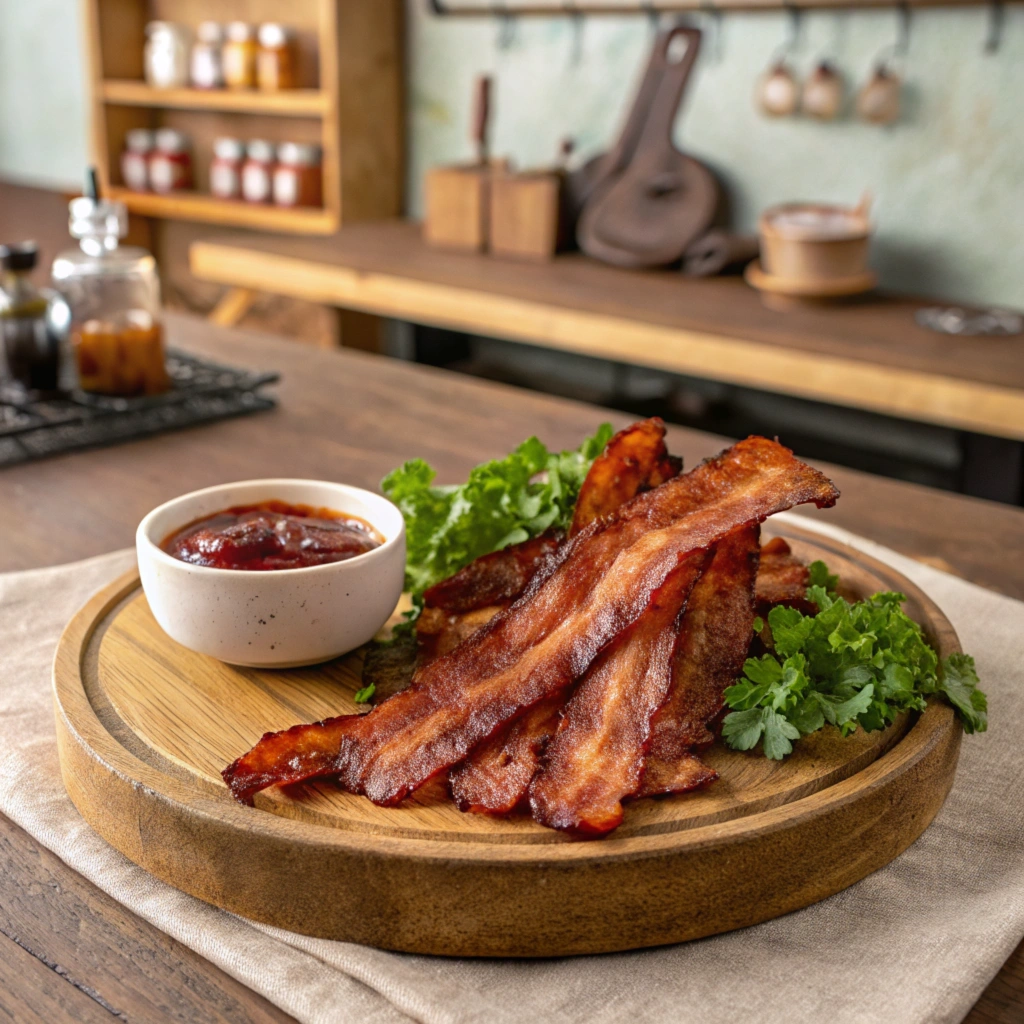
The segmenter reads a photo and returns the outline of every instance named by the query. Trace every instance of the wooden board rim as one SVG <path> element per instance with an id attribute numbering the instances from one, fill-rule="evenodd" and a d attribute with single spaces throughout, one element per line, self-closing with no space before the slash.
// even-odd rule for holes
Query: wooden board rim
<path id="1" fill-rule="evenodd" d="M 132 570 L 93 597 L 70 622 L 61 639 L 54 664 L 54 687 L 62 771 L 69 794 L 88 822 L 115 847 L 160 878 L 224 908 L 293 929 L 298 922 L 281 918 L 282 907 L 265 915 L 246 898 L 218 890 L 219 879 L 196 879 L 189 868 L 166 863 L 157 851 L 148 848 L 141 828 L 115 828 L 93 811 L 92 803 L 132 791 L 130 797 L 162 821 L 187 822 L 190 829 L 203 828 L 219 836 L 240 836 L 245 843 L 260 843 L 298 862 L 326 851 L 341 864 L 357 864 L 370 873 L 386 864 L 406 864 L 411 872 L 440 871 L 448 878 L 453 870 L 550 869 L 560 873 L 590 866 L 603 872 L 642 861 L 695 856 L 731 843 L 749 845 L 808 827 L 911 775 L 926 763 L 949 769 L 939 779 L 927 812 L 906 841 L 879 862 L 860 866 L 855 877 L 846 878 L 828 893 L 838 891 L 886 863 L 919 836 L 940 807 L 952 783 L 961 734 L 952 709 L 944 703 L 933 702 L 892 749 L 845 780 L 786 804 L 732 820 L 676 831 L 586 842 L 531 845 L 471 843 L 348 832 L 195 796 L 185 784 L 158 771 L 123 747 L 104 727 L 80 682 L 79 666 L 93 634 L 108 610 L 134 589 L 136 573 Z M 650 942 L 618 941 L 612 936 L 574 948 L 571 943 L 535 952 L 505 945 L 490 949 L 400 938 L 393 944 L 362 935 L 310 932 L 413 951 L 485 955 L 546 955 L 629 948 L 725 930 L 717 926 Z M 906 593 L 919 602 L 941 634 L 933 637 L 944 655 L 960 648 L 951 624 L 929 598 L 907 580 Z M 784 531 L 845 554 L 892 577 L 894 570 L 856 550 L 787 524 Z M 807 904 L 799 902 L 759 917 L 756 911 L 724 927 L 739 927 Z"/>

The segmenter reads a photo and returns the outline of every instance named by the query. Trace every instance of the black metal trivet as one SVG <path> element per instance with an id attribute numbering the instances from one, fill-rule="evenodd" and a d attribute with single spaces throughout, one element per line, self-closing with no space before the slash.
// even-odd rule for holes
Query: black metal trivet
<path id="1" fill-rule="evenodd" d="M 167 392 L 154 396 L 123 398 L 94 395 L 79 391 L 46 398 L 27 396 L 15 384 L 0 384 L 0 467 L 79 449 L 104 446 L 152 434 L 273 408 L 277 401 L 257 390 L 280 379 L 278 373 L 257 373 L 223 366 L 168 348 L 166 363 L 172 386 Z"/>

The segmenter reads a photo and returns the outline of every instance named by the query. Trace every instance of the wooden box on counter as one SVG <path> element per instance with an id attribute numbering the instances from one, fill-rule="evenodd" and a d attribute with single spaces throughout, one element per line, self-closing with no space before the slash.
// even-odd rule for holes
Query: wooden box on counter
<path id="1" fill-rule="evenodd" d="M 493 173 L 490 165 L 477 163 L 439 167 L 428 171 L 425 182 L 426 214 L 424 224 L 424 239 L 430 245 L 474 251 L 485 251 L 488 246 L 489 231 L 490 192 Z"/>
<path id="2" fill-rule="evenodd" d="M 542 261 L 553 258 L 560 245 L 562 174 L 556 171 L 534 171 L 515 174 L 503 174 L 494 176 L 490 188 L 490 243 L 492 252 L 498 255 Z"/>

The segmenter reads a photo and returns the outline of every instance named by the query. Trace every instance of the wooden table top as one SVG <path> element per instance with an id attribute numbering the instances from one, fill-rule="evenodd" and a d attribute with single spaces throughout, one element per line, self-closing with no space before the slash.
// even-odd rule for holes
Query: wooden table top
<path id="1" fill-rule="evenodd" d="M 1024 338 L 961 338 L 939 335 L 917 326 L 913 314 L 935 301 L 880 294 L 858 302 L 777 312 L 765 308 L 756 292 L 736 276 L 691 280 L 676 272 L 627 272 L 572 253 L 542 264 L 434 249 L 423 244 L 418 225 L 397 221 L 351 225 L 329 239 L 275 238 L 236 234 L 195 242 L 190 249 L 190 269 L 201 279 L 277 293 L 396 318 L 564 350 L 1010 438 L 1024 439 Z"/>
<path id="2" fill-rule="evenodd" d="M 279 410 L 106 449 L 61 457 L 0 471 L 0 571 L 62 563 L 131 545 L 137 521 L 153 506 L 184 491 L 228 480 L 262 476 L 317 476 L 374 488 L 383 474 L 407 457 L 424 456 L 438 468 L 440 481 L 457 481 L 475 462 L 504 453 L 532 432 L 554 447 L 574 446 L 604 418 L 623 426 L 630 417 L 580 404 L 359 353 L 321 351 L 262 335 L 213 328 L 198 320 L 168 317 L 170 343 L 238 365 L 282 371 Z M 110 1006 L 130 1021 L 281 1022 L 291 1019 L 204 960 L 126 910 L 42 848 L 9 820 L 0 817 L 0 1016 L 20 1022 L 110 1021 Z M 1024 511 L 839 469 L 828 470 L 845 495 L 834 510 L 808 512 L 1005 593 L 1024 598 L 1024 565 L 1009 553 L 1024 551 Z M 1024 1015 L 1024 944 L 996 977 L 968 1019 L 970 1023 L 1019 1021 Z M 671 446 L 691 464 L 723 447 L 722 438 L 672 427 Z"/>

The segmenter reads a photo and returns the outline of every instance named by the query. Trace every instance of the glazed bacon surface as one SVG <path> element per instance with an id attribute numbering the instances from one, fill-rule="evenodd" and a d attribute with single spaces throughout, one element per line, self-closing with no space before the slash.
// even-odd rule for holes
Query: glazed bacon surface
<path id="1" fill-rule="evenodd" d="M 666 428 L 662 419 L 653 417 L 624 429 L 612 437 L 601 454 L 593 462 L 579 493 L 569 536 L 574 536 L 599 518 L 613 513 L 639 493 L 656 487 L 679 474 L 682 467 L 681 459 L 668 454 L 665 439 Z"/>
<path id="2" fill-rule="evenodd" d="M 754 591 L 759 559 L 759 527 L 746 525 L 732 532 L 717 543 L 712 560 L 694 587 L 683 618 L 673 659 L 672 678 L 667 697 L 652 717 L 644 773 L 638 796 L 685 792 L 713 780 L 702 777 L 707 773 L 715 774 L 696 760 L 693 750 L 710 745 L 715 737 L 710 727 L 724 708 L 723 691 L 739 677 L 751 643 L 754 614 Z"/>
<path id="3" fill-rule="evenodd" d="M 766 615 L 769 608 L 780 604 L 796 608 L 804 613 L 813 613 L 817 610 L 806 600 L 806 593 L 809 583 L 809 568 L 793 554 L 789 544 L 782 537 L 775 537 L 765 543 L 762 548 L 756 586 L 756 599 L 758 614 Z"/>
<path id="4" fill-rule="evenodd" d="M 449 780 L 452 797 L 462 811 L 500 815 L 509 814 L 522 803 L 539 766 L 542 754 L 558 726 L 566 697 L 563 691 L 535 705 L 505 724 L 492 736 L 477 747 L 466 760 L 452 770 Z"/>
<path id="5" fill-rule="evenodd" d="M 640 617 L 654 593 L 684 557 L 710 546 L 738 525 L 760 522 L 771 514 L 804 502 L 831 507 L 839 493 L 823 475 L 795 459 L 785 447 L 762 438 L 749 438 L 695 469 L 633 499 L 617 513 L 594 522 L 558 551 L 535 577 L 522 597 L 454 651 L 418 671 L 411 686 L 363 716 L 348 716 L 267 736 L 223 772 L 235 797 L 248 802 L 257 791 L 276 782 L 290 782 L 320 774 L 332 774 L 351 792 L 363 793 L 377 804 L 393 805 L 431 777 L 461 761 L 471 749 L 520 712 L 557 693 L 583 674 L 602 648 Z"/>
<path id="6" fill-rule="evenodd" d="M 528 788 L 539 765 L 542 753 L 557 727 L 564 696 L 542 702 L 551 708 L 548 713 L 529 711 L 507 724 L 469 753 L 465 762 L 452 771 L 450 780 L 454 799 L 461 808 L 479 813 L 506 814 L 525 800 Z M 634 424 L 615 435 L 592 464 L 581 488 L 572 525 L 573 535 L 598 518 L 611 514 L 642 491 L 650 490 L 679 473 L 682 461 L 667 454 L 664 422 L 658 417 Z M 492 564 L 501 564 L 500 574 L 507 575 L 503 561 L 495 562 L 493 555 L 483 557 L 438 586 L 447 595 L 447 607 L 462 614 L 451 614 L 436 627 L 428 620 L 425 629 L 437 628 L 445 634 L 439 645 L 446 650 L 454 633 L 465 639 L 484 624 L 471 616 L 486 613 L 487 621 L 501 609 L 496 607 L 469 612 L 475 593 L 492 593 L 491 586 L 478 582 L 489 573 Z M 550 551 L 538 552 L 532 567 L 526 563 L 530 553 L 525 542 L 513 555 L 523 586 L 508 597 L 517 598 Z M 420 646 L 427 658 L 439 646 L 426 639 Z"/>
<path id="7" fill-rule="evenodd" d="M 424 591 L 424 607 L 440 609 L 451 614 L 459 614 L 490 606 L 498 606 L 510 603 L 520 595 L 544 560 L 555 552 L 564 538 L 558 531 L 550 531 L 540 536 L 508 547 L 476 559 L 447 579 Z"/>
<path id="8" fill-rule="evenodd" d="M 645 613 L 595 660 L 574 691 L 542 767 L 530 786 L 530 805 L 535 819 L 546 826 L 584 834 L 598 834 L 614 830 L 623 820 L 622 800 L 637 791 L 643 771 L 651 717 L 664 701 L 669 689 L 678 622 L 696 581 L 704 571 L 711 553 L 702 550 L 683 559 L 654 594 Z"/>

